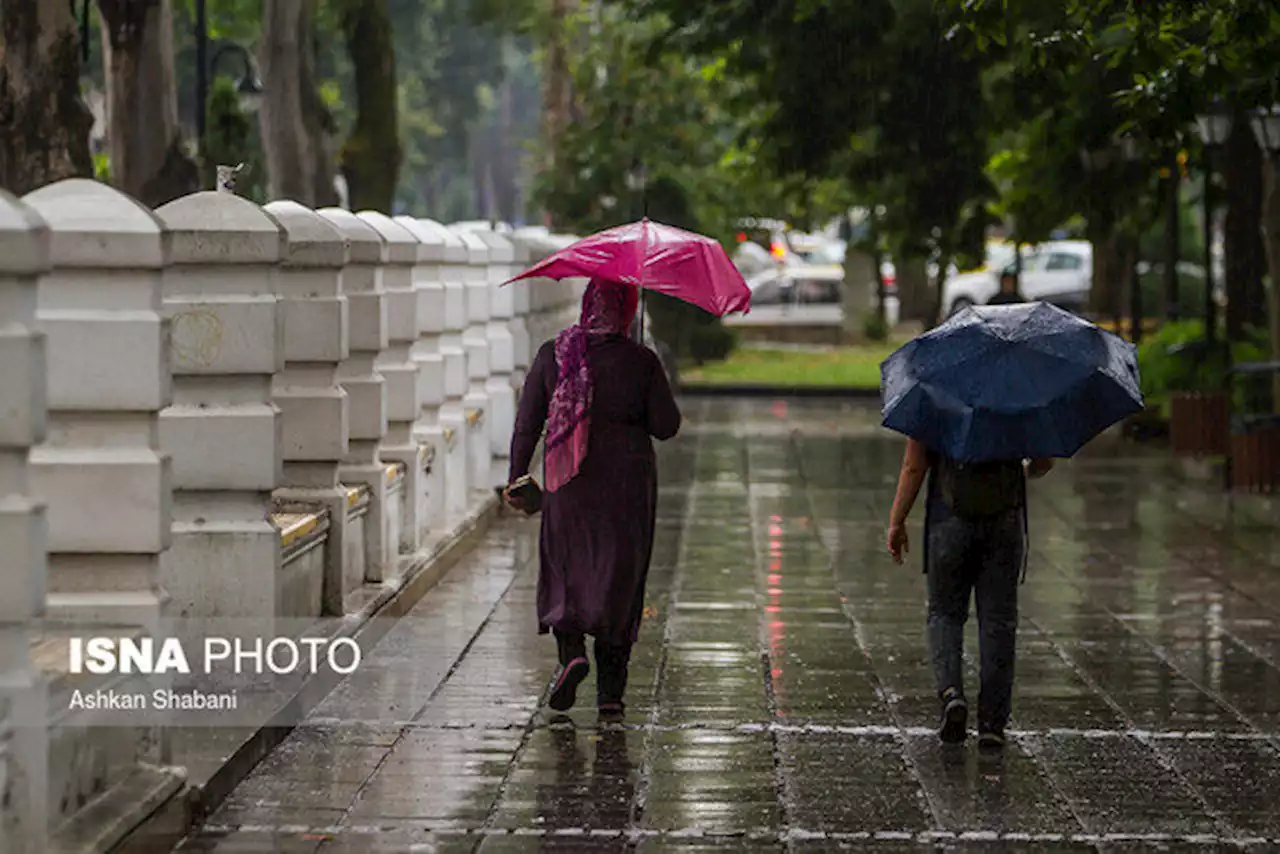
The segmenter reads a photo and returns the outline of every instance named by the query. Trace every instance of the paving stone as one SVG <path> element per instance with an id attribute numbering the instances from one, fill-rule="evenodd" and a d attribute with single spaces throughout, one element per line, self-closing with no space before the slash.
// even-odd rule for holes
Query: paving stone
<path id="1" fill-rule="evenodd" d="M 554 643 L 536 634 L 536 520 L 505 520 L 366 655 L 363 665 L 239 787 L 182 850 L 215 851 L 668 852 L 987 851 L 1270 850 L 1280 842 L 1280 525 L 1265 498 L 1227 503 L 1209 488 L 1176 481 L 1164 456 L 1105 436 L 1030 488 L 1030 566 L 1024 587 L 1014 718 L 1003 755 L 938 744 L 937 711 L 924 636 L 924 583 L 917 560 L 898 567 L 884 556 L 883 531 L 900 461 L 901 441 L 879 429 L 874 408 L 838 402 L 688 401 L 682 437 L 660 447 L 658 530 L 641 641 L 634 653 L 625 723 L 601 724 L 592 706 L 594 675 L 581 688 L 579 709 L 557 716 L 542 705 L 555 668 Z M 966 672 L 976 697 L 976 620 L 966 632 Z M 912 545 L 922 542 L 918 517 L 911 526 Z"/>

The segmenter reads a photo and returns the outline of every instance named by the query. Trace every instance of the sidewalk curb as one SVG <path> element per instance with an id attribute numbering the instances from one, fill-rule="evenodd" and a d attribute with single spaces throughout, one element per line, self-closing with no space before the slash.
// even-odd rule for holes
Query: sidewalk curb
<path id="1" fill-rule="evenodd" d="M 845 387 L 839 386 L 785 386 L 746 384 L 733 385 L 686 382 L 681 384 L 677 394 L 681 396 L 695 398 L 780 398 L 881 400 L 880 388 Z"/>
<path id="2" fill-rule="evenodd" d="M 218 808 L 255 767 L 298 726 L 298 722 L 328 696 L 346 678 L 338 674 L 321 674 L 307 680 L 269 719 L 258 725 L 226 758 L 206 781 L 192 781 L 131 830 L 113 851 L 120 852 L 149 852 L 171 849 Z M 474 548 L 500 513 L 500 501 L 490 491 L 456 528 L 405 559 L 409 563 L 403 575 L 390 585 L 370 585 L 372 597 L 356 612 L 334 620 L 336 630 L 319 633 L 331 639 L 348 638 L 375 645 L 390 629 L 392 620 L 408 613 L 450 570 Z M 173 760 L 181 764 L 180 755 Z"/>

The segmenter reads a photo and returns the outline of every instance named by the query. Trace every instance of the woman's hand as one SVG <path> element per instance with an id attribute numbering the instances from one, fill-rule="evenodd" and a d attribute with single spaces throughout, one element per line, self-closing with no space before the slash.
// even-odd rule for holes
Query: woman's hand
<path id="1" fill-rule="evenodd" d="M 522 497 L 511 495 L 511 484 L 503 489 L 503 498 L 505 503 L 510 507 L 515 510 L 523 512 L 525 508 L 525 503 Z"/>
<path id="2" fill-rule="evenodd" d="M 895 563 L 903 564 L 903 555 L 909 552 L 909 539 L 905 523 L 891 523 L 887 532 L 887 548 Z"/>

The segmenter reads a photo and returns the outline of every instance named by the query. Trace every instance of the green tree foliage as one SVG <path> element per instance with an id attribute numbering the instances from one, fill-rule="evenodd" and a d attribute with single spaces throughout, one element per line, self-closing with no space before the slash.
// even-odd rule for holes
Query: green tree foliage
<path id="1" fill-rule="evenodd" d="M 665 50 L 720 58 L 734 77 L 745 82 L 743 97 L 756 100 L 764 115 L 757 127 L 759 152 L 773 173 L 784 179 L 838 180 L 852 199 L 884 209 L 878 234 L 897 256 L 948 258 L 981 254 L 986 216 L 985 202 L 995 195 L 985 171 L 990 120 L 981 88 L 987 57 L 971 49 L 972 35 L 955 27 L 955 13 L 928 0 L 864 0 L 855 4 L 833 0 L 778 0 L 767 5 L 744 0 L 715 0 L 694 4 L 676 0 L 620 0 L 638 18 L 661 15 L 671 20 L 663 42 Z"/>

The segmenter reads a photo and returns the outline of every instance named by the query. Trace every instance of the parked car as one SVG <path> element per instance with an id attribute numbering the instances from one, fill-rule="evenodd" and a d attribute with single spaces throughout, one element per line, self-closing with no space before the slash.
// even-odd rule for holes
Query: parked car
<path id="1" fill-rule="evenodd" d="M 1045 301 L 1073 311 L 1082 311 L 1087 305 L 1092 273 L 1092 245 L 1085 241 L 1055 241 L 1022 249 L 1021 294 L 1029 301 Z M 1007 244 L 991 244 L 988 248 L 988 262 L 978 269 L 949 277 L 943 285 L 942 305 L 947 316 L 951 316 L 967 306 L 985 304 L 999 292 L 1001 275 L 1014 271 L 1015 261 L 1012 247 Z"/>
<path id="2" fill-rule="evenodd" d="M 841 324 L 843 316 L 844 268 L 838 265 L 793 263 L 764 271 L 748 279 L 747 283 L 752 295 L 752 303 L 748 323 L 781 322 L 803 324 Z M 886 311 L 888 322 L 897 323 L 898 305 L 896 297 L 886 296 Z M 874 297 L 867 308 L 874 308 Z"/>

